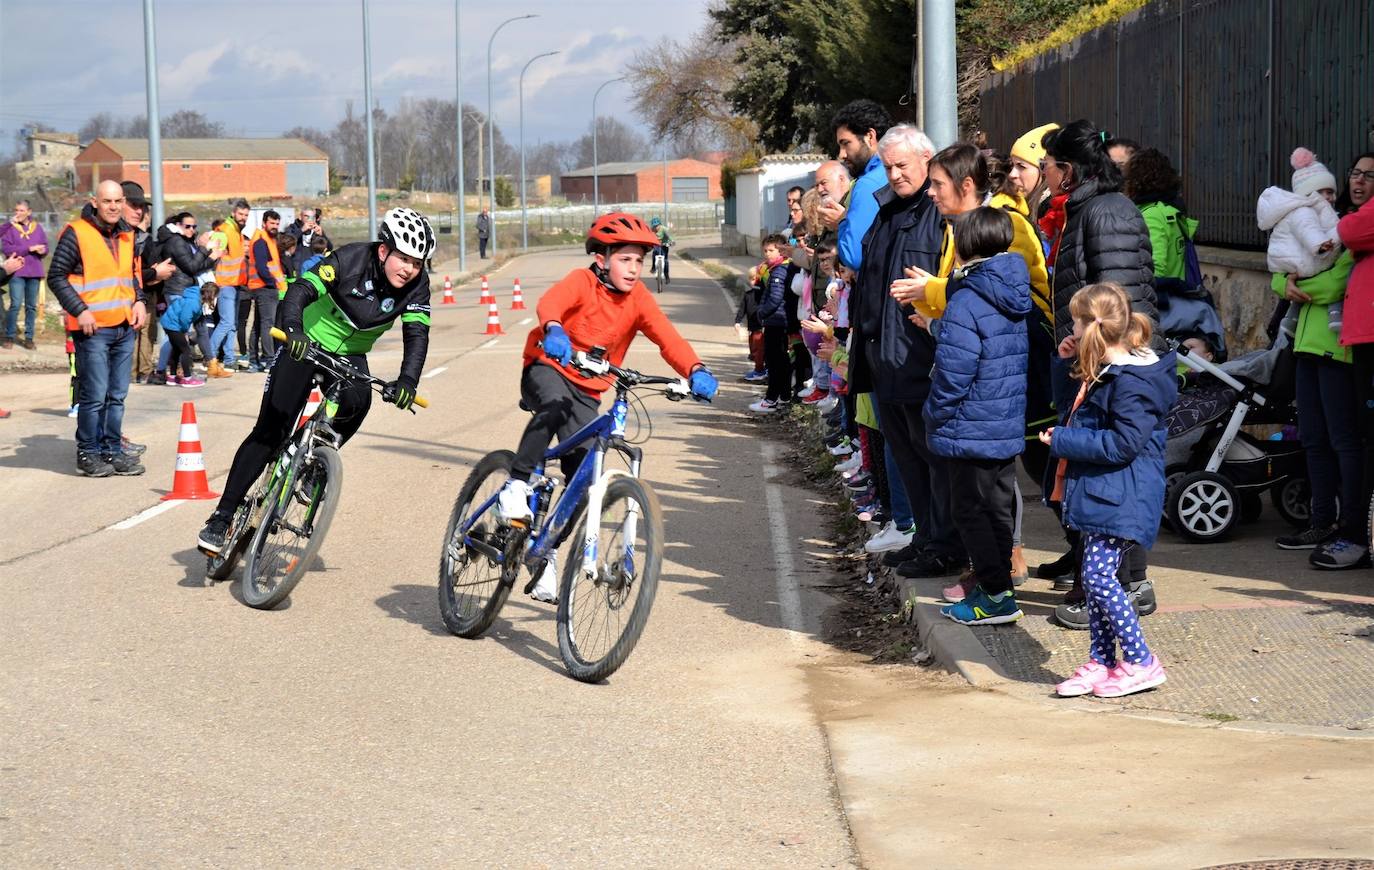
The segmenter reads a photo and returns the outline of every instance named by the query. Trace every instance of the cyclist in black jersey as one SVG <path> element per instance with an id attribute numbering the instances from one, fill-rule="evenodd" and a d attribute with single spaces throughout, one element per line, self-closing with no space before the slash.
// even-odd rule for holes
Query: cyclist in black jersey
<path id="1" fill-rule="evenodd" d="M 430 318 L 430 284 L 424 267 L 437 245 L 428 219 L 410 208 L 394 208 L 384 215 L 378 241 L 349 244 L 327 253 L 320 262 L 291 281 L 277 316 L 287 339 L 273 362 L 255 425 L 237 451 L 220 501 L 199 535 L 198 548 L 209 555 L 217 554 L 223 545 L 230 519 L 274 452 L 288 438 L 309 395 L 316 366 L 303 360 L 310 342 L 347 360 L 354 367 L 367 373 L 366 352 L 399 319 L 402 325 L 403 357 L 398 377 L 389 384 L 382 398 L 405 410 L 412 405 L 427 353 Z M 342 391 L 334 427 L 344 443 L 359 429 L 371 405 L 371 391 L 365 384 Z"/>

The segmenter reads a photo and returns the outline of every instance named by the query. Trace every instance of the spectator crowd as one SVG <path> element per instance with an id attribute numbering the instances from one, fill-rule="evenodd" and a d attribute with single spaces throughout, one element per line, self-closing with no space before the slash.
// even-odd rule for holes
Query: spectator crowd
<path id="1" fill-rule="evenodd" d="M 788 227 L 761 240 L 762 257 L 736 313 L 736 329 L 748 340 L 752 370 L 742 378 L 766 389 L 749 410 L 770 415 L 794 402 L 816 406 L 857 515 L 878 528 L 864 548 L 903 577 L 946 578 L 944 615 L 964 624 L 998 624 L 1021 618 L 1015 589 L 1032 574 L 1023 557 L 1021 531 L 1025 507 L 1013 462 L 1019 461 L 1063 526 L 1065 554 L 1033 570 L 1066 594 L 1053 619 L 1065 628 L 1089 630 L 1087 661 L 1057 687 L 1060 695 L 1119 696 L 1159 686 L 1167 674 L 1146 643 L 1140 620 L 1157 608 L 1148 557 L 1164 509 L 1169 422 L 1189 360 L 1223 361 L 1225 332 L 1205 287 L 1192 241 L 1199 225 L 1182 200 L 1182 180 L 1161 150 L 1110 135 L 1087 120 L 1038 126 L 1009 143 L 962 142 L 937 150 L 919 128 L 897 123 L 875 102 L 860 99 L 840 109 L 831 122 L 839 158 L 818 167 L 811 187 L 788 190 Z M 1276 300 L 1270 338 L 1295 364 L 1296 421 L 1311 491 L 1309 527 L 1274 541 L 1279 549 L 1306 551 L 1312 568 L 1338 570 L 1369 566 L 1369 510 L 1374 468 L 1374 153 L 1364 153 L 1337 177 L 1304 148 L 1292 154 L 1292 188 L 1264 190 L 1257 203 L 1257 226 L 1271 233 L 1268 261 Z"/>

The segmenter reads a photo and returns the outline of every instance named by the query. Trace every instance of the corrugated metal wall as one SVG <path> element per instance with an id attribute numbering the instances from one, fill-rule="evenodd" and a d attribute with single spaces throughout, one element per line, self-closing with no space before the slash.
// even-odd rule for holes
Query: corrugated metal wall
<path id="1" fill-rule="evenodd" d="M 1113 134 L 1132 138 L 1166 152 L 1185 178 L 1184 196 L 1192 213 L 1201 220 L 1200 242 L 1258 248 L 1265 242 L 1254 221 L 1254 204 L 1261 190 L 1271 184 L 1290 185 L 1289 153 L 1299 144 L 1313 149 L 1344 186 L 1344 176 L 1356 155 L 1374 147 L 1374 5 L 1370 0 L 1157 0 L 1134 13 L 1006 73 L 990 76 L 981 97 L 983 127 L 994 147 L 1003 149 L 1029 128 L 1048 122 L 1087 118 Z"/>

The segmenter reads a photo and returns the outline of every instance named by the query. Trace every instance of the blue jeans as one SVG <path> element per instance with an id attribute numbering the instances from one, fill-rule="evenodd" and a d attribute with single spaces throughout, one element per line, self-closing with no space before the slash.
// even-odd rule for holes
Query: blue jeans
<path id="1" fill-rule="evenodd" d="M 76 439 L 79 452 L 109 456 L 121 454 L 122 422 L 131 376 L 131 365 L 135 341 L 135 332 L 127 323 L 120 326 L 99 328 L 90 337 L 80 332 L 74 332 L 78 374 L 78 410 Z"/>
<path id="2" fill-rule="evenodd" d="M 17 324 L 19 308 L 23 306 L 25 310 L 25 338 L 32 341 L 34 334 L 39 291 L 41 278 L 37 277 L 16 277 L 11 277 L 9 285 L 11 296 L 11 302 L 8 312 L 6 326 L 6 338 L 14 341 L 17 337 Z"/>
<path id="3" fill-rule="evenodd" d="M 225 366 L 233 366 L 236 362 L 234 338 L 237 322 L 237 307 L 238 293 L 236 287 L 226 286 L 220 288 L 217 300 L 217 310 L 219 321 L 211 334 L 209 344 L 212 358 L 223 351 Z"/>

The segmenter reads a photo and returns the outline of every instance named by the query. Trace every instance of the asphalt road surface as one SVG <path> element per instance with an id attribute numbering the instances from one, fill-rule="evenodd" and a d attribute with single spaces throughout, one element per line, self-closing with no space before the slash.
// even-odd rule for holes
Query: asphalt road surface
<path id="1" fill-rule="evenodd" d="M 422 392 L 433 405 L 413 416 L 377 402 L 361 433 L 344 449 L 344 495 L 318 565 L 275 612 L 256 611 L 238 602 L 235 584 L 202 587 L 204 559 L 193 547 L 211 502 L 183 502 L 158 513 L 172 478 L 181 401 L 194 400 L 212 487 L 218 488 L 259 404 L 263 375 L 242 374 L 197 390 L 133 386 L 125 433 L 149 444 L 146 477 L 92 480 L 77 476 L 63 375 L 0 375 L 0 393 L 15 415 L 0 425 L 0 488 L 6 508 L 0 530 L 0 864 L 8 866 L 327 865 L 350 866 L 657 867 L 852 866 L 857 859 L 836 793 L 825 739 L 810 705 L 802 665 L 821 649 L 813 628 L 824 603 L 799 585 L 811 568 L 788 550 L 820 524 L 814 495 L 785 485 L 776 450 L 741 413 L 747 392 L 730 384 L 714 407 L 647 398 L 654 425 L 644 468 L 665 509 L 667 562 L 646 634 L 624 667 L 603 685 L 583 685 L 567 677 L 557 654 L 553 609 L 515 593 L 486 638 L 465 641 L 446 633 L 436 603 L 436 567 L 450 504 L 469 470 L 487 450 L 514 446 L 527 416 L 517 408 L 520 348 L 543 289 L 587 258 L 568 252 L 530 256 L 492 276 L 507 336 L 490 340 L 474 286 L 459 288 L 457 306 L 437 306 Z M 661 304 L 725 382 L 745 367 L 722 292 L 689 263 L 679 262 Z M 400 362 L 399 329 L 370 355 L 373 372 L 390 377 Z M 651 343 L 641 337 L 627 364 L 668 374 Z M 519 275 L 531 310 L 510 312 L 510 279 Z"/>

